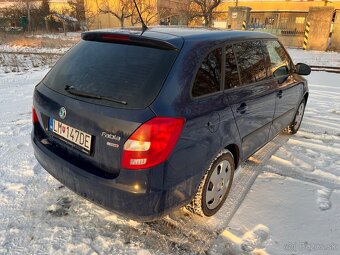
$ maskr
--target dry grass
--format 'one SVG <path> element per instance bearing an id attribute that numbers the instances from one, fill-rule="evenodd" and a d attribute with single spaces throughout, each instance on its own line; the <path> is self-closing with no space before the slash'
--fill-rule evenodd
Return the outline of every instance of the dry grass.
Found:
<path id="1" fill-rule="evenodd" d="M 0 33 L 0 45 L 3 45 L 18 48 L 21 50 L 11 52 L 6 50 L 6 46 L 2 52 L 0 48 L 0 73 L 18 72 L 22 72 L 33 69 L 47 68 L 52 66 L 60 57 L 65 48 L 70 48 L 81 39 L 79 34 L 70 34 L 68 37 L 60 34 L 38 35 L 33 36 L 31 35 L 20 34 Z M 25 48 L 48 49 L 61 49 L 59 53 L 54 54 L 49 52 L 49 50 L 39 50 L 29 53 L 30 51 L 25 52 Z"/>
<path id="2" fill-rule="evenodd" d="M 3 44 L 8 45 L 14 47 L 19 47 L 42 48 L 53 48 L 51 49 L 60 48 L 64 48 L 73 46 L 79 39 L 76 37 L 68 37 L 62 38 L 62 35 L 57 34 L 56 38 L 43 37 L 39 37 L 29 36 L 21 34 L 16 34 L 0 33 L 0 44 Z"/>

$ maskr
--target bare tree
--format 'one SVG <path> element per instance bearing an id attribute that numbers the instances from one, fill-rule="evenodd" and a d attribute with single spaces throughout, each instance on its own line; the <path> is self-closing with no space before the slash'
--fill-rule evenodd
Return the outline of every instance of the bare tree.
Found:
<path id="1" fill-rule="evenodd" d="M 157 6 L 152 4 L 150 4 L 150 2 L 142 0 L 136 0 L 137 5 L 143 18 L 145 24 L 148 25 L 152 24 L 154 22 L 153 21 L 157 20 L 158 22 L 159 14 L 157 10 Z M 141 23 L 141 21 L 136 9 L 134 8 L 132 12 L 131 21 L 131 23 L 133 26 L 139 23 Z"/>
<path id="2" fill-rule="evenodd" d="M 22 19 L 22 15 L 23 16 L 27 15 L 28 11 L 27 10 L 27 6 L 26 2 L 19 2 L 15 4 L 14 4 L 3 9 L 2 10 L 2 15 L 4 20 L 6 20 L 7 25 L 4 26 L 8 26 L 9 24 L 12 26 L 21 26 Z M 29 20 L 30 24 L 30 31 L 34 31 L 42 29 L 46 28 L 45 27 L 45 21 L 44 19 L 46 15 L 46 11 L 47 11 L 44 5 L 39 5 L 38 3 L 34 2 L 30 2 L 29 8 L 30 10 L 31 19 Z"/>
<path id="3" fill-rule="evenodd" d="M 85 7 L 84 0 L 68 0 L 68 5 L 70 6 L 71 12 L 70 11 L 71 16 L 76 17 L 79 22 L 83 22 L 86 20 L 85 15 Z"/>
<path id="4" fill-rule="evenodd" d="M 178 25 L 176 24 L 186 25 L 200 15 L 200 14 L 197 7 L 195 11 L 195 9 L 193 5 L 193 1 L 192 0 L 170 1 L 158 1 L 158 11 L 161 25 Z"/>
<path id="5" fill-rule="evenodd" d="M 42 0 L 40 8 L 41 12 L 41 13 L 43 16 L 44 17 L 45 17 L 50 14 L 50 10 L 49 1 L 47 0 Z"/>
<path id="6" fill-rule="evenodd" d="M 124 27 L 125 20 L 132 17 L 134 13 L 135 6 L 132 0 L 120 0 L 116 1 L 118 2 L 116 6 L 110 6 L 110 1 L 106 0 L 102 1 L 101 4 L 98 4 L 98 0 L 96 0 L 97 2 L 98 9 L 100 13 L 109 14 L 113 15 L 115 17 L 119 20 L 121 27 Z"/>
<path id="7" fill-rule="evenodd" d="M 212 25 L 214 13 L 216 8 L 221 4 L 222 0 L 190 0 L 190 5 L 191 9 L 190 11 L 193 15 L 197 17 L 198 16 L 202 17 L 204 20 L 205 26 L 207 26 L 207 27 Z"/>
<path id="8" fill-rule="evenodd" d="M 94 10 L 90 8 L 86 8 L 85 13 L 86 14 L 85 17 L 85 21 L 86 27 L 83 28 L 87 30 L 96 22 L 97 14 Z"/>
<path id="9" fill-rule="evenodd" d="M 197 5 L 193 0 L 189 0 L 185 6 L 180 11 L 179 9 L 179 14 L 186 19 L 187 23 L 188 24 L 193 21 L 197 19 L 198 18 L 202 18 L 202 14 L 199 9 Z"/>
<path id="10" fill-rule="evenodd" d="M 70 8 L 70 12 L 69 15 L 76 18 L 79 22 L 81 30 L 88 30 L 89 27 L 95 22 L 96 14 L 90 7 L 85 5 L 85 1 L 83 0 L 68 0 L 68 4 Z"/>

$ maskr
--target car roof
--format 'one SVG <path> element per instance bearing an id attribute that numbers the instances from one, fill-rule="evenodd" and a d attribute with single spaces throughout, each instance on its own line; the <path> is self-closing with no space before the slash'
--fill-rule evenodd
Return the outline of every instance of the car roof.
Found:
<path id="1" fill-rule="evenodd" d="M 251 31 L 229 30 L 210 29 L 204 28 L 189 28 L 167 27 L 154 27 L 144 33 L 145 37 L 151 35 L 155 33 L 167 34 L 178 37 L 182 37 L 184 40 L 195 39 L 201 39 L 203 40 L 214 39 L 236 40 L 262 38 L 265 39 L 272 39 L 277 38 L 269 33 Z"/>
<path id="2" fill-rule="evenodd" d="M 149 29 L 143 32 L 137 27 L 128 28 L 120 29 L 106 29 L 96 30 L 84 33 L 84 34 L 95 33 L 104 33 L 121 34 L 136 37 L 142 37 L 146 39 L 153 39 L 167 42 L 179 49 L 181 48 L 184 42 L 196 41 L 196 42 L 200 41 L 208 43 L 224 42 L 228 42 L 256 39 L 276 39 L 277 37 L 267 33 L 251 31 L 229 30 L 222 30 L 203 28 L 173 27 L 161 26 L 157 26 Z"/>

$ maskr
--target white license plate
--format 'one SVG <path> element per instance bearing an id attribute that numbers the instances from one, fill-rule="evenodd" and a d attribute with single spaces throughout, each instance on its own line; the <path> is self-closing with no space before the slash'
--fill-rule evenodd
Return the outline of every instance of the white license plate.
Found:
<path id="1" fill-rule="evenodd" d="M 65 139 L 65 140 L 77 145 L 86 150 L 89 151 L 91 150 L 91 135 L 62 123 L 56 120 L 51 118 L 50 120 L 49 127 L 50 131 Z"/>

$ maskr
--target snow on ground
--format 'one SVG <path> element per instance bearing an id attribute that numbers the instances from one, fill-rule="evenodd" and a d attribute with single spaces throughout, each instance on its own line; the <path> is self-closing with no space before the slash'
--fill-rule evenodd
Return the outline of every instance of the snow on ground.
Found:
<path id="1" fill-rule="evenodd" d="M 264 171 L 257 179 L 237 212 L 229 224 L 229 229 L 222 234 L 230 245 L 229 249 L 239 251 L 253 251 L 256 255 L 256 249 L 264 249 L 269 254 L 340 254 L 340 112 L 340 87 L 338 86 L 339 74 L 321 73 L 314 72 L 308 78 L 310 85 L 310 96 L 305 115 L 300 131 L 279 148 L 271 157 L 262 169 Z M 265 226 L 267 230 L 265 241 L 253 236 L 248 242 L 251 248 L 246 245 L 248 240 L 244 236 L 258 226 Z M 232 237 L 240 238 L 235 242 Z"/>
<path id="2" fill-rule="evenodd" d="M 67 32 L 66 37 L 64 33 L 45 34 L 37 34 L 29 36 L 27 37 L 40 38 L 47 38 L 51 39 L 66 40 L 78 40 L 80 38 L 81 32 Z"/>
<path id="3" fill-rule="evenodd" d="M 290 55 L 293 59 L 295 64 L 296 63 L 304 63 L 309 65 L 322 66 L 340 67 L 340 58 L 339 53 L 330 51 L 329 52 L 317 51 L 304 51 L 300 49 L 288 48 L 288 51 Z"/>
<path id="4" fill-rule="evenodd" d="M 49 54 L 45 53 L 41 54 L 31 53 L 3 53 L 2 54 L 0 50 L 0 74 L 5 73 L 11 73 L 11 72 L 15 73 L 26 72 L 30 70 L 36 70 L 34 71 L 43 70 L 52 67 L 61 56 L 60 54 Z"/>
<path id="5" fill-rule="evenodd" d="M 194 254 L 206 252 L 212 254 L 340 254 L 340 89 L 338 82 L 340 75 L 322 72 L 314 72 L 308 79 L 310 83 L 310 97 L 301 131 L 297 135 L 291 136 L 281 134 L 246 163 L 237 171 L 232 189 L 233 193 L 217 215 L 207 220 L 188 214 L 185 210 L 178 211 L 163 220 L 152 223 L 139 223 L 125 219 L 98 207 L 77 196 L 51 177 L 35 160 L 30 143 L 32 94 L 34 87 L 48 71 L 46 66 L 17 72 L 0 73 L 0 254 L 126 254 Z M 305 53 L 299 52 L 292 57 L 297 58 Z"/>
<path id="6" fill-rule="evenodd" d="M 62 54 L 66 52 L 70 47 L 52 48 L 36 48 L 32 47 L 14 46 L 4 45 L 0 45 L 0 52 L 11 53 L 38 53 L 57 54 Z"/>

